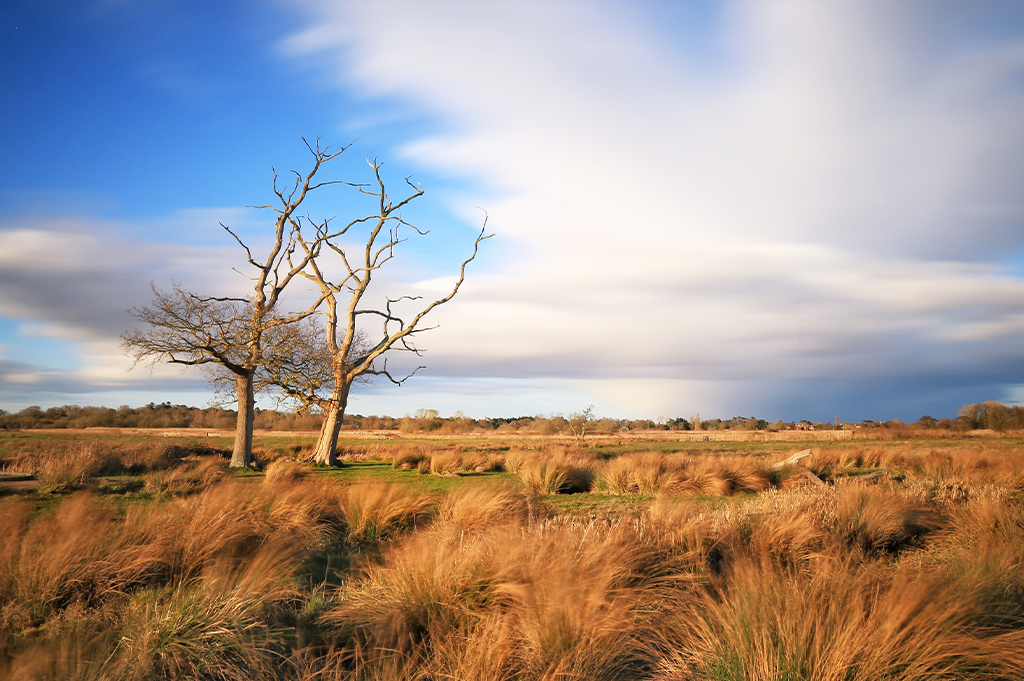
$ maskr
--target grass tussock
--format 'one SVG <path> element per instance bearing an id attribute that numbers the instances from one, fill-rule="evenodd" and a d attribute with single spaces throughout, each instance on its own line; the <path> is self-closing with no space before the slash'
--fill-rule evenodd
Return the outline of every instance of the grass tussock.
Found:
<path id="1" fill-rule="evenodd" d="M 306 476 L 308 468 L 300 463 L 283 459 L 279 459 L 268 464 L 265 470 L 264 483 L 271 485 L 275 485 L 279 484 L 290 485 L 303 480 Z"/>
<path id="2" fill-rule="evenodd" d="M 419 447 L 412 447 L 403 445 L 397 447 L 392 451 L 391 458 L 392 467 L 397 470 L 416 470 L 423 461 L 429 461 L 430 457 L 429 454 Z"/>
<path id="3" fill-rule="evenodd" d="M 144 489 L 155 496 L 176 496 L 192 494 L 209 488 L 227 477 L 227 462 L 218 458 L 208 458 L 202 461 L 187 461 L 176 467 L 172 468 L 154 470 L 143 475 Z"/>
<path id="4" fill-rule="evenodd" d="M 442 452 L 436 453 L 429 458 L 429 472 L 433 475 L 445 477 L 451 477 L 458 476 L 462 471 L 462 456 L 457 452 L 447 452 Z"/>
<path id="5" fill-rule="evenodd" d="M 546 451 L 536 452 L 510 452 L 505 458 L 505 468 L 519 477 L 523 483 L 532 493 L 544 495 L 559 494 L 576 494 L 589 492 L 595 489 L 597 479 L 595 473 L 596 462 L 592 456 L 584 452 L 561 448 L 553 448 Z"/>
<path id="6" fill-rule="evenodd" d="M 1018 679 L 1024 666 L 1024 501 L 1016 451 L 983 443 L 966 448 L 852 443 L 817 450 L 801 463 L 774 468 L 788 453 L 635 452 L 600 460 L 591 450 L 551 445 L 497 452 L 418 447 L 393 454 L 392 484 L 355 483 L 343 472 L 320 473 L 281 458 L 268 466 L 265 478 L 231 478 L 219 458 L 156 449 L 120 450 L 79 451 L 69 469 L 94 471 L 52 491 L 0 497 L 0 679 L 505 679 L 869 681 L 874 680 Z M 92 485 L 92 478 L 136 466 L 145 493 L 123 499 Z M 458 480 L 439 481 L 397 472 L 436 466 Z M 510 478 L 504 487 L 477 475 L 498 462 Z M 601 503 L 622 502 L 625 494 L 641 499 L 621 513 L 603 513 Z M 572 490 L 576 498 L 535 498 Z M 445 493 L 420 491 L 442 482 Z"/>
<path id="7" fill-rule="evenodd" d="M 638 671 L 651 664 L 632 614 L 642 600 L 643 568 L 647 566 L 645 549 L 617 534 L 602 534 L 590 528 L 553 526 L 524 535 L 521 521 L 511 520 L 470 532 L 446 524 L 418 535 L 389 552 L 381 563 L 366 569 L 360 579 L 345 590 L 338 605 L 325 614 L 322 621 L 333 631 L 333 641 L 348 671 L 369 678 L 398 669 L 418 669 L 420 673 L 457 678 L 623 678 L 626 670 Z"/>
<path id="8" fill-rule="evenodd" d="M 464 452 L 460 450 L 440 448 L 412 448 L 403 446 L 397 448 L 391 457 L 392 467 L 397 470 L 416 470 L 421 473 L 444 477 L 455 477 L 479 473 L 500 471 L 504 470 L 504 456 L 493 452 Z"/>
<path id="9" fill-rule="evenodd" d="M 298 595 L 287 578 L 292 572 L 292 551 L 272 544 L 258 550 L 248 562 L 228 568 L 218 565 L 199 578 L 167 588 L 143 590 L 133 595 L 123 611 L 120 625 L 121 633 L 110 669 L 114 677 L 130 679 L 170 678 L 207 678 L 228 680 L 271 677 L 277 665 L 275 658 L 287 650 L 284 627 L 275 626 L 273 614 Z"/>
<path id="10" fill-rule="evenodd" d="M 454 491 L 446 496 L 439 506 L 436 515 L 435 526 L 461 532 L 511 521 L 520 521 L 528 516 L 528 501 L 521 493 L 508 487 L 499 488 L 473 487 Z"/>
<path id="11" fill-rule="evenodd" d="M 772 470 L 762 461 L 746 457 L 713 457 L 669 456 L 656 452 L 643 452 L 618 456 L 597 469 L 601 489 L 611 494 L 650 495 L 730 496 L 737 494 L 755 494 L 781 485 L 788 476 L 786 471 Z"/>
<path id="12" fill-rule="evenodd" d="M 365 484 L 346 488 L 337 496 L 341 514 L 346 524 L 349 538 L 354 542 L 367 543 L 391 539 L 403 532 L 412 529 L 429 518 L 429 512 L 435 502 L 431 496 L 411 490 L 405 486 L 395 485 Z"/>
<path id="13" fill-rule="evenodd" d="M 36 478 L 45 490 L 58 493 L 84 486 L 89 479 L 105 473 L 116 473 L 121 471 L 121 461 L 112 451 L 104 447 L 89 443 L 72 445 L 61 450 L 40 451 L 34 456 L 20 457 L 15 464 L 16 469 L 25 470 Z"/>
<path id="14" fill-rule="evenodd" d="M 852 679 L 1009 679 L 1024 657 L 1024 638 L 1017 632 L 993 630 L 977 626 L 986 606 L 976 593 L 951 588 L 940 576 L 886 571 L 877 563 L 858 564 L 840 556 L 823 556 L 812 573 L 795 572 L 749 560 L 737 561 L 711 589 L 678 601 L 667 611 L 666 646 L 673 651 L 659 662 L 656 679 Z"/>

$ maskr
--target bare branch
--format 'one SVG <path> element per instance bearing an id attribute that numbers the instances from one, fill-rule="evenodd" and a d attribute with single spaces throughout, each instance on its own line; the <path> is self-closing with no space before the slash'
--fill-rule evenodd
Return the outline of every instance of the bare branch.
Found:
<path id="1" fill-rule="evenodd" d="M 148 328 L 127 333 L 121 336 L 125 351 L 137 361 L 161 361 L 189 366 L 218 366 L 235 375 L 239 404 L 239 425 L 232 465 L 247 465 L 251 460 L 254 376 L 261 368 L 282 361 L 278 356 L 286 347 L 276 340 L 290 336 L 280 331 L 317 313 L 317 308 L 326 303 L 331 290 L 323 290 L 308 307 L 287 311 L 279 310 L 283 293 L 297 276 L 305 277 L 308 264 L 319 256 L 323 245 L 330 236 L 330 219 L 318 223 L 308 218 L 317 236 L 310 245 L 303 238 L 299 209 L 309 192 L 331 185 L 349 185 L 361 190 L 362 186 L 339 180 L 315 180 L 323 164 L 344 152 L 348 146 L 332 152 L 317 139 L 313 146 L 303 137 L 303 142 L 313 157 L 312 168 L 305 174 L 293 171 L 294 183 L 283 187 L 276 170 L 272 171 L 272 190 L 279 204 L 258 206 L 275 212 L 272 240 L 265 260 L 259 261 L 238 233 L 225 224 L 219 224 L 244 250 L 246 261 L 256 272 L 244 274 L 254 286 L 250 297 L 198 295 L 174 284 L 170 292 L 155 291 L 152 305 L 130 311 Z"/>
<path id="2" fill-rule="evenodd" d="M 244 343 L 246 367 L 253 367 L 256 388 L 275 390 L 281 398 L 324 411 L 325 423 L 316 458 L 330 464 L 352 384 L 378 375 L 399 386 L 425 367 L 418 366 L 406 375 L 396 375 L 388 366 L 387 352 L 407 352 L 422 357 L 423 350 L 414 342 L 419 334 L 437 327 L 425 324 L 426 315 L 455 297 L 465 279 L 467 266 L 478 256 L 480 243 L 489 238 L 486 212 L 483 225 L 473 244 L 472 253 L 461 263 L 457 280 L 447 294 L 424 304 L 420 295 L 385 296 L 381 306 L 368 306 L 362 303 L 376 273 L 396 258 L 397 249 L 412 233 L 422 237 L 429 233 L 405 219 L 402 212 L 425 191 L 407 176 L 403 195 L 392 198 L 387 191 L 379 159 L 366 159 L 374 180 L 371 184 L 314 179 L 321 165 L 339 153 L 303 138 L 303 142 L 313 157 L 313 167 L 304 175 L 296 172 L 294 182 L 287 190 L 280 187 L 275 172 L 273 187 L 279 204 L 265 207 L 275 210 L 274 240 L 265 262 L 257 264 L 247 248 L 250 264 L 256 267 L 252 296 L 243 306 L 250 314 L 241 328 L 251 332 Z M 309 192 L 330 185 L 343 185 L 373 199 L 376 208 L 336 229 L 333 216 L 319 221 L 297 211 Z M 299 310 L 279 312 L 281 294 L 299 276 L 319 290 L 315 301 Z M 359 324 L 376 319 L 379 332 L 371 342 Z M 359 228 L 364 229 L 365 238 L 352 248 L 342 242 Z M 193 361 L 193 355 L 179 355 L 178 360 Z"/>
<path id="3" fill-rule="evenodd" d="M 372 368 L 368 369 L 364 372 L 366 374 L 382 376 L 386 377 L 393 384 L 400 386 L 406 381 L 412 377 L 421 369 L 427 368 L 424 366 L 419 366 L 401 379 L 395 379 L 386 368 L 386 357 L 383 362 L 383 366 L 379 371 Z"/>
<path id="4" fill-rule="evenodd" d="M 260 268 L 264 266 L 255 261 L 249 248 L 231 228 L 221 222 L 220 226 L 228 232 L 242 247 L 246 252 L 248 262 L 255 267 Z"/>

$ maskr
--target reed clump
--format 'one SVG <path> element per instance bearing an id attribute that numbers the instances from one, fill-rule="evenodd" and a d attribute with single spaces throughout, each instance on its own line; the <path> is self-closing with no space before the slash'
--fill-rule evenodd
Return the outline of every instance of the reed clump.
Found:
<path id="1" fill-rule="evenodd" d="M 595 489 L 597 481 L 596 469 L 597 463 L 593 455 L 587 451 L 561 447 L 553 447 L 538 451 L 511 451 L 504 458 L 504 468 L 518 476 L 522 482 L 532 493 L 544 495 L 559 494 L 576 494 L 590 492 Z"/>
<path id="2" fill-rule="evenodd" d="M 620 455 L 596 469 L 601 489 L 611 494 L 719 496 L 729 496 L 737 494 L 755 494 L 780 485 L 787 477 L 784 473 L 773 470 L 762 461 L 747 457 L 723 457 L 667 456 L 654 451 Z"/>
<path id="3" fill-rule="evenodd" d="M 410 470 L 417 469 L 421 462 L 430 460 L 430 454 L 419 447 L 412 447 L 403 445 L 394 448 L 391 455 L 391 459 L 392 467 L 397 470 Z"/>

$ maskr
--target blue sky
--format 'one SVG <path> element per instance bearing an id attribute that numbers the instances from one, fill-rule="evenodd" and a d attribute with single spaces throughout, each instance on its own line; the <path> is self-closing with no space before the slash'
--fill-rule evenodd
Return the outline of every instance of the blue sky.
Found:
<path id="1" fill-rule="evenodd" d="M 203 374 L 164 367 L 130 369 L 117 338 L 135 323 L 125 311 L 175 281 L 209 292 L 243 291 L 240 252 L 216 224 L 225 221 L 258 243 L 270 220 L 247 205 L 269 202 L 271 171 L 305 170 L 309 160 L 300 136 L 351 149 L 326 171 L 334 177 L 364 181 L 366 156 L 383 159 L 391 187 L 409 174 L 428 191 L 407 217 L 432 233 L 409 244 L 398 267 L 380 282 L 385 292 L 440 292 L 468 248 L 486 207 L 494 231 L 463 290 L 435 319 L 441 326 L 423 338 L 427 368 L 404 386 L 361 386 L 350 411 L 399 415 L 424 407 L 479 416 L 566 412 L 593 404 L 602 415 L 647 417 L 755 415 L 772 419 L 879 419 L 953 415 L 964 402 L 1024 400 L 1024 9 L 1016 2 L 504 2 L 102 2 L 38 2 L 0 8 L 0 150 L 0 408 L 15 410 L 31 404 L 138 404 L 167 400 L 202 405 L 211 399 Z M 351 194 L 323 192 L 311 206 L 314 215 L 350 215 L 362 208 Z"/>

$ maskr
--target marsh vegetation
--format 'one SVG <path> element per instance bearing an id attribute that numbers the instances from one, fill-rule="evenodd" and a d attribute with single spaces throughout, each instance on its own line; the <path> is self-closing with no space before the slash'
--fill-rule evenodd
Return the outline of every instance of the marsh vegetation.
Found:
<path id="1" fill-rule="evenodd" d="M 260 472 L 229 469 L 227 442 L 98 434 L 0 433 L 0 464 L 8 480 L 31 484 L 0 483 L 0 677 L 19 679 L 822 679 L 1020 679 L 1024 661 L 1024 453 L 1018 436 L 812 443 L 812 454 L 793 465 L 783 462 L 808 443 L 631 441 L 579 443 L 540 438 L 341 440 L 342 468 L 328 469 L 303 463 L 316 441 L 298 438 L 256 441 Z"/>

